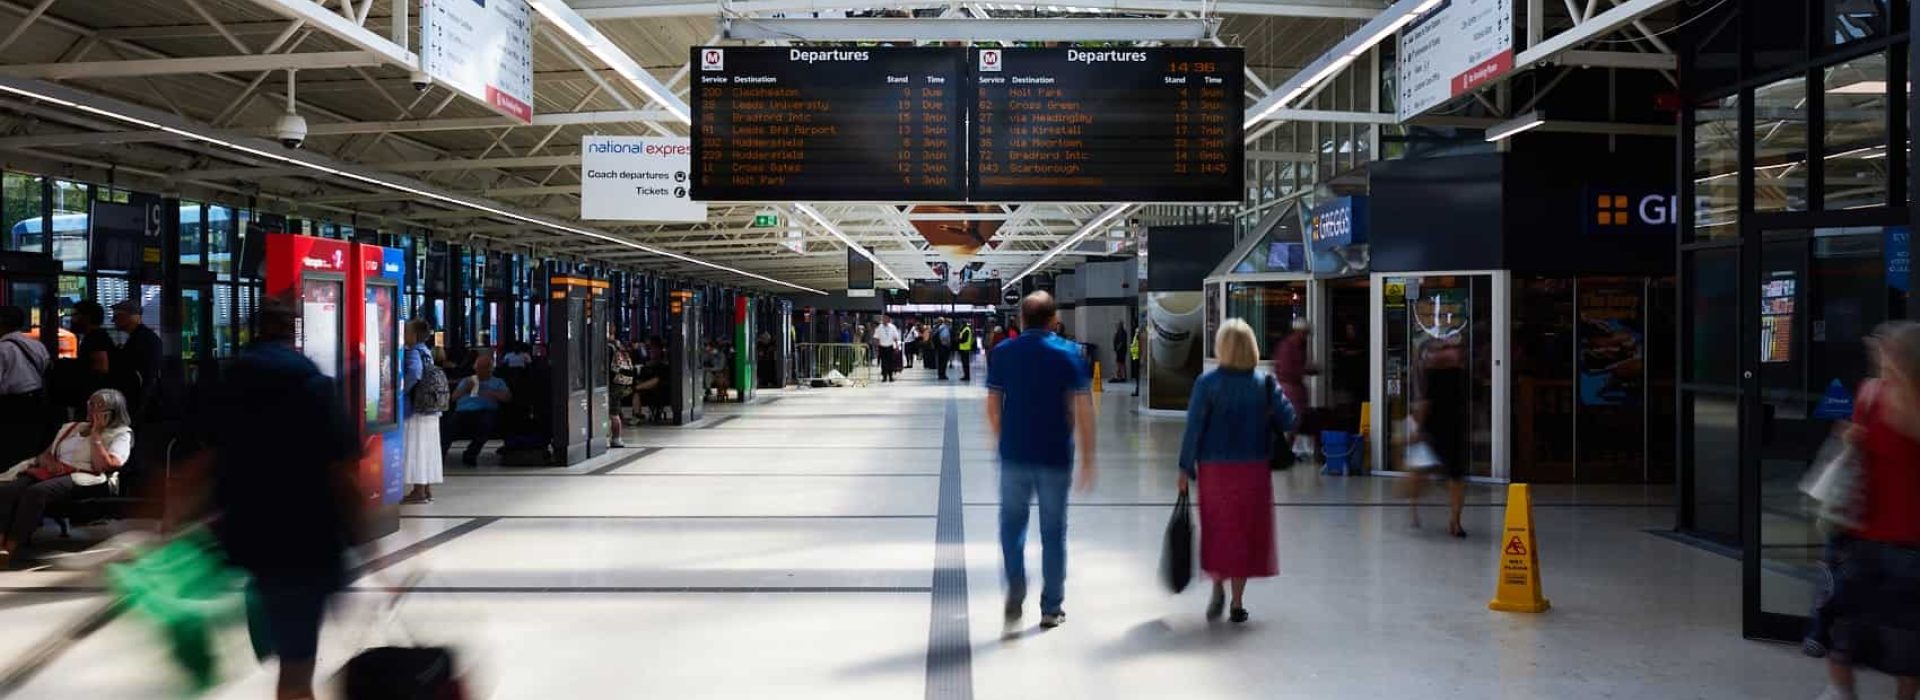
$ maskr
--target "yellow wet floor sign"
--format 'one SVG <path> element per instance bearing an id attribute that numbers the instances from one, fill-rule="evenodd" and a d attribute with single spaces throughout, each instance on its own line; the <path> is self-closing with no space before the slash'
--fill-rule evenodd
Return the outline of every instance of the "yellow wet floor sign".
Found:
<path id="1" fill-rule="evenodd" d="M 1497 611 L 1539 613 L 1549 609 L 1551 603 L 1543 596 L 1542 591 L 1528 484 L 1509 484 L 1504 530 L 1501 539 L 1501 551 L 1495 596 L 1489 604 L 1489 609 Z"/>

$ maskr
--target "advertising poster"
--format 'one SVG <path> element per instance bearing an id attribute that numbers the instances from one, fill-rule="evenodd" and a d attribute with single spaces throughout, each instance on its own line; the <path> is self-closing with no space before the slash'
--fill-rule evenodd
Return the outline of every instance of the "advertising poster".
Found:
<path id="1" fill-rule="evenodd" d="M 1399 31 L 1397 119 L 1403 122 L 1500 78 L 1514 69 L 1513 0 L 1445 0 L 1436 8 Z"/>
<path id="2" fill-rule="evenodd" d="M 1159 410 L 1186 410 L 1193 387 L 1204 366 L 1204 352 L 1201 337 L 1205 330 L 1206 301 L 1201 291 L 1157 292 L 1148 294 L 1146 316 L 1148 343 L 1146 358 L 1149 375 L 1148 408 Z"/>
<path id="3" fill-rule="evenodd" d="M 582 219 L 675 222 L 704 222 L 707 216 L 707 205 L 690 198 L 691 149 L 690 140 L 683 137 L 633 137 L 588 135 L 584 137 L 582 148 L 581 215 Z"/>
<path id="4" fill-rule="evenodd" d="M 531 123 L 533 99 L 532 9 L 525 0 L 421 0 L 419 30 L 422 67 L 434 80 L 523 123 Z"/>
<path id="5" fill-rule="evenodd" d="M 1641 288 L 1637 286 L 1581 283 L 1578 306 L 1580 342 L 1579 393 L 1581 405 L 1589 406 L 1638 405 L 1643 394 L 1645 365 L 1644 302 Z"/>
<path id="6" fill-rule="evenodd" d="M 1795 321 L 1796 281 L 1794 273 L 1787 271 L 1775 271 L 1763 284 L 1761 292 L 1761 363 L 1783 363 L 1792 361 L 1792 355 Z"/>

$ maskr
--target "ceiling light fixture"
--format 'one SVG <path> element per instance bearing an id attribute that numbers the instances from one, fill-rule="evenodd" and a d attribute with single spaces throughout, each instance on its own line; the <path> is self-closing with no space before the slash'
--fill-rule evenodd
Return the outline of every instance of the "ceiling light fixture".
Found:
<path id="1" fill-rule="evenodd" d="M 1 83 L 0 91 L 50 103 L 146 128 L 165 132 L 254 156 L 405 193 L 451 205 L 470 209 L 540 227 L 603 241 L 647 253 L 814 294 L 826 295 L 824 291 L 646 245 L 596 231 L 543 220 L 476 201 L 421 189 L 364 174 L 342 170 L 263 148 L 256 148 L 224 139 L 170 126 L 133 116 Z"/>
<path id="2" fill-rule="evenodd" d="M 1329 78 L 1358 58 L 1405 27 L 1441 5 L 1443 0 L 1423 0 L 1415 4 L 1413 0 L 1403 0 L 1368 23 L 1385 22 L 1361 39 L 1354 41 L 1353 36 L 1342 42 L 1353 41 L 1352 46 L 1311 77 L 1288 90 L 1281 99 L 1273 102 L 1245 122 L 1243 128 L 1250 130 L 1259 122 L 1268 119 L 1308 92 L 1312 87 Z M 1403 6 L 1408 8 L 1396 15 L 1394 11 Z M 1370 31 L 1363 27 L 1362 32 Z"/>
<path id="3" fill-rule="evenodd" d="M 1053 260 L 1114 219 L 1128 212 L 1136 205 L 1128 203 L 1113 205 L 1077 230 L 1074 234 L 1052 248 L 1038 260 L 1016 275 L 1003 281 L 1003 287 L 1011 285 L 1041 269 Z"/>
<path id="4" fill-rule="evenodd" d="M 907 288 L 909 284 L 884 263 L 870 250 L 855 242 L 810 205 L 795 202 L 789 206 L 815 222 L 818 226 L 850 248 L 873 262 L 875 266 L 902 288 Z"/>
<path id="5" fill-rule="evenodd" d="M 634 87 L 671 114 L 680 122 L 690 124 L 691 118 L 684 105 L 670 93 L 662 92 L 663 87 L 644 72 L 643 68 L 589 23 L 559 0 L 527 0 L 541 16 L 607 65 Z"/>
<path id="6" fill-rule="evenodd" d="M 1514 118 L 1494 125 L 1488 128 L 1485 135 L 1485 141 L 1492 143 L 1501 141 L 1521 133 L 1535 129 L 1545 124 L 1544 112 L 1536 110 L 1525 113 Z"/>

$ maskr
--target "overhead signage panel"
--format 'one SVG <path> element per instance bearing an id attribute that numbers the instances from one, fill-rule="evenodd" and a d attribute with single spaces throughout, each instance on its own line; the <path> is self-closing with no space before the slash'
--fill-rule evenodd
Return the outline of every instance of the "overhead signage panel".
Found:
<path id="1" fill-rule="evenodd" d="M 671 222 L 704 222 L 707 215 L 706 204 L 691 199 L 691 147 L 689 139 L 676 137 L 585 136 L 582 145 L 581 215 L 582 219 Z"/>
<path id="2" fill-rule="evenodd" d="M 1237 202 L 1243 197 L 1243 51 L 1239 48 L 979 48 L 970 51 L 974 82 L 969 160 L 970 193 L 975 201 L 1142 202 Z"/>
<path id="3" fill-rule="evenodd" d="M 1398 98 L 1395 115 L 1403 122 L 1496 80 L 1512 71 L 1514 64 L 1513 0 L 1446 0 L 1400 31 L 1397 70 Z"/>
<path id="4" fill-rule="evenodd" d="M 525 0 L 421 0 L 420 34 L 422 67 L 436 81 L 523 123 L 530 123 L 533 115 L 532 10 Z"/>
<path id="5" fill-rule="evenodd" d="M 956 201 L 965 198 L 960 145 L 964 135 L 962 52 L 943 48 L 906 48 L 693 47 L 690 51 L 695 95 L 692 154 L 697 168 L 692 188 L 694 199 L 701 201 Z"/>

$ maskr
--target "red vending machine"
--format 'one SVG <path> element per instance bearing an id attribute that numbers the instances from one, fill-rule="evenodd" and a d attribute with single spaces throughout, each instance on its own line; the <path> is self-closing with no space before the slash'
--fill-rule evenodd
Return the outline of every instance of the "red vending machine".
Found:
<path id="1" fill-rule="evenodd" d="M 355 479 L 369 521 L 363 531 L 375 538 L 397 531 L 400 470 L 404 449 L 400 427 L 398 340 L 395 289 L 390 282 L 376 282 L 369 292 L 368 277 L 380 277 L 385 264 L 381 247 L 289 234 L 267 235 L 265 246 L 264 294 L 292 293 L 301 305 L 302 315 L 296 327 L 296 346 L 327 376 L 333 378 L 344 402 L 355 409 L 360 427 L 361 455 Z"/>

